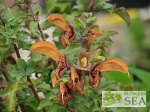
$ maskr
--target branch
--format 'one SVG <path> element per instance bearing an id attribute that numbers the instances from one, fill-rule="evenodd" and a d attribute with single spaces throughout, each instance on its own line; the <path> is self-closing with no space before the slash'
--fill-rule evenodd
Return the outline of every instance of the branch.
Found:
<path id="1" fill-rule="evenodd" d="M 92 13 L 92 16 L 94 16 L 94 7 L 96 0 L 89 0 L 89 2 L 88 7 Z"/>
<path id="2" fill-rule="evenodd" d="M 6 80 L 6 81 L 11 83 L 11 82 L 8 77 L 9 75 L 9 74 L 5 65 L 4 61 L 2 59 L 1 64 L 2 72 Z"/>
<path id="3" fill-rule="evenodd" d="M 35 89 L 35 88 L 29 76 L 27 76 L 27 79 L 30 84 L 29 86 L 31 89 L 35 97 L 39 104 L 41 101 L 41 100 L 36 90 Z M 14 49 L 16 53 L 18 58 L 21 58 L 17 45 L 14 44 Z M 42 111 L 45 112 L 47 111 L 43 108 Z"/>
<path id="4" fill-rule="evenodd" d="M 28 7 L 30 12 L 31 12 L 31 14 L 34 19 L 34 20 L 38 20 L 38 19 L 34 14 L 30 4 L 28 1 L 25 1 Z M 38 29 L 41 35 L 42 40 L 45 41 L 45 36 L 39 23 L 38 21 Z"/>

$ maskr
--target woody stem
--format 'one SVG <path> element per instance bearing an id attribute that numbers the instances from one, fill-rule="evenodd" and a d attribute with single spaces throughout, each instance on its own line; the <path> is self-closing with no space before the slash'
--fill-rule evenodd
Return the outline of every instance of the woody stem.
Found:
<path id="1" fill-rule="evenodd" d="M 29 86 L 31 89 L 35 97 L 39 104 L 41 101 L 41 100 L 37 92 L 36 91 L 34 86 L 29 76 L 27 76 L 27 81 L 31 84 Z M 18 48 L 16 44 L 14 44 L 14 49 L 16 53 L 18 58 L 21 58 Z M 47 111 L 43 108 L 42 111 L 45 112 Z"/>

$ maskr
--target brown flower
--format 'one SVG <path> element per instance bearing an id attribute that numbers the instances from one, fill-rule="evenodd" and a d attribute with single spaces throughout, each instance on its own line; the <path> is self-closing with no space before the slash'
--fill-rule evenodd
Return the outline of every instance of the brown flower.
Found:
<path id="1" fill-rule="evenodd" d="M 70 46 L 70 42 L 74 39 L 74 30 L 73 26 L 67 24 L 66 20 L 64 18 L 61 14 L 56 14 L 58 13 L 54 14 L 53 14 L 48 17 L 48 21 L 53 23 L 57 26 L 64 31 L 64 33 L 61 37 L 61 42 L 63 47 L 66 48 L 69 44 Z"/>
<path id="2" fill-rule="evenodd" d="M 71 91 L 66 84 L 65 84 L 61 82 L 60 83 L 58 96 L 56 97 L 56 101 L 57 101 L 63 106 L 67 104 L 69 100 L 70 101 L 71 100 L 73 95 Z"/>
<path id="3" fill-rule="evenodd" d="M 89 85 L 94 88 L 95 88 L 99 85 L 101 77 L 102 77 L 102 75 L 99 68 L 100 68 L 100 64 L 96 64 L 92 69 L 90 72 L 89 77 Z"/>
<path id="4" fill-rule="evenodd" d="M 123 72 L 124 73 L 128 73 L 128 68 L 126 64 L 121 60 L 117 58 L 111 58 L 105 61 L 101 64 L 96 64 L 92 69 L 90 72 L 89 77 L 90 78 L 89 81 L 90 86 L 94 87 L 95 88 L 99 85 L 101 77 L 102 77 L 102 72 L 117 71 Z"/>
<path id="5" fill-rule="evenodd" d="M 74 39 L 74 30 L 73 26 L 69 25 L 70 30 L 69 31 L 65 31 L 63 35 L 61 37 L 61 42 L 63 47 L 66 48 L 69 44 L 70 46 L 70 42 Z"/>
<path id="6" fill-rule="evenodd" d="M 83 87 L 84 89 L 85 80 L 83 79 L 81 79 L 81 75 L 82 75 L 80 70 L 75 70 L 72 66 L 71 68 L 70 79 L 68 83 L 69 88 L 72 89 L 72 90 L 80 93 L 83 94 L 84 92 Z"/>
<path id="7" fill-rule="evenodd" d="M 66 56 L 65 56 L 61 58 L 57 67 L 55 71 L 53 76 L 52 77 L 52 86 L 55 87 L 58 82 L 60 78 L 64 73 L 67 69 L 68 65 L 68 59 L 67 61 Z"/>
<path id="8" fill-rule="evenodd" d="M 40 41 L 38 42 L 37 42 L 31 46 L 31 51 L 38 52 L 44 54 L 48 56 L 54 60 L 59 62 L 59 63 L 55 71 L 53 76 L 52 77 L 52 84 L 54 88 L 58 82 L 60 78 L 64 73 L 67 69 L 68 65 L 68 60 L 67 62 L 66 56 L 62 56 L 56 46 L 55 46 L 49 42 L 45 41 Z"/>

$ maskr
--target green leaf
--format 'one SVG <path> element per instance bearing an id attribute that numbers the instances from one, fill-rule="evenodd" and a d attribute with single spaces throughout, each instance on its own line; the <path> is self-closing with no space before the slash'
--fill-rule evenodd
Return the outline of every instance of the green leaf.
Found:
<path id="1" fill-rule="evenodd" d="M 30 112 L 42 112 L 37 110 L 37 105 L 38 105 L 35 101 L 33 102 L 29 102 L 24 104 L 26 105 L 28 110 L 30 110 Z"/>
<path id="2" fill-rule="evenodd" d="M 3 15 L 5 20 L 9 21 L 8 22 L 12 20 L 13 18 L 14 20 L 15 15 L 14 11 L 12 9 L 8 8 L 7 10 Z"/>
<path id="3" fill-rule="evenodd" d="M 60 52 L 63 54 L 69 54 L 79 51 L 81 48 L 82 47 L 78 44 L 70 44 L 70 46 L 69 46 L 65 49 L 64 49 Z"/>
<path id="4" fill-rule="evenodd" d="M 25 18 L 27 14 L 24 12 L 18 11 L 15 16 L 15 17 L 11 22 L 11 24 L 15 25 L 15 23 L 17 23 L 20 19 Z"/>
<path id="5" fill-rule="evenodd" d="M 31 59 L 36 62 L 42 59 L 43 55 L 39 53 L 35 52 L 31 52 Z"/>
<path id="6" fill-rule="evenodd" d="M 24 70 L 26 67 L 26 62 L 22 59 L 19 58 L 17 61 L 17 65 L 19 68 L 19 66 L 23 67 Z"/>
<path id="7" fill-rule="evenodd" d="M 25 74 L 27 76 L 31 75 L 34 71 L 34 69 L 32 68 L 27 68 Z"/>
<path id="8" fill-rule="evenodd" d="M 130 17 L 125 8 L 123 7 L 119 8 L 118 8 L 113 11 L 113 13 L 117 14 L 119 16 L 126 22 L 129 27 L 130 23 Z"/>
<path id="9" fill-rule="evenodd" d="M 9 112 L 14 111 L 17 103 L 17 100 L 16 93 L 19 89 L 19 83 L 17 82 L 12 85 L 8 86 L 4 92 L 2 97 L 4 100 L 6 104 L 6 110 Z"/>
<path id="10" fill-rule="evenodd" d="M 31 21 L 29 25 L 29 28 L 31 32 L 35 35 L 37 35 L 37 25 L 38 25 L 37 21 Z"/>
<path id="11" fill-rule="evenodd" d="M 51 88 L 49 84 L 41 84 L 37 86 L 37 88 L 42 89 L 49 91 L 51 90 Z"/>
<path id="12" fill-rule="evenodd" d="M 42 8 L 37 4 L 31 6 L 34 14 L 38 14 L 37 13 L 41 14 L 42 12 Z"/>
<path id="13" fill-rule="evenodd" d="M 105 72 L 101 74 L 106 77 L 107 75 L 110 81 L 111 80 L 118 82 L 121 82 L 125 84 L 125 85 L 131 83 L 132 83 L 132 77 L 130 77 L 126 74 L 125 74 L 121 72 L 114 71 L 110 72 Z"/>
<path id="14" fill-rule="evenodd" d="M 21 73 L 20 72 L 16 70 L 12 70 L 10 73 L 11 76 L 14 77 L 21 77 Z"/>
<path id="15" fill-rule="evenodd" d="M 19 71 L 21 74 L 22 76 L 25 72 L 25 71 L 23 67 L 22 66 L 18 66 L 20 67 L 17 67 Z"/>
<path id="16" fill-rule="evenodd" d="M 48 92 L 50 93 L 46 94 L 45 99 L 47 100 L 51 100 L 55 98 L 56 97 L 52 92 Z"/>
<path id="17" fill-rule="evenodd" d="M 0 4 L 0 11 L 6 7 L 2 4 Z"/>
<path id="18" fill-rule="evenodd" d="M 50 108 L 49 111 L 50 112 L 58 112 L 58 110 L 59 110 L 61 106 L 57 103 L 53 102 L 53 103 Z"/>
<path id="19" fill-rule="evenodd" d="M 137 76 L 141 81 L 142 79 L 142 83 L 146 84 L 148 88 L 149 87 L 150 89 L 150 72 L 137 68 L 131 68 L 133 67 L 129 68 L 129 71 L 133 74 Z"/>
<path id="20" fill-rule="evenodd" d="M 84 27 L 84 25 L 80 19 L 81 18 L 76 18 L 74 21 L 76 27 L 80 29 L 83 29 Z"/>
<path id="21" fill-rule="evenodd" d="M 82 104 L 83 105 L 79 104 L 74 104 L 75 109 L 76 109 L 80 112 L 91 112 L 93 110 L 89 110 L 91 109 L 86 106 Z"/>
<path id="22" fill-rule="evenodd" d="M 45 106 L 50 106 L 52 103 L 52 101 L 50 101 L 46 99 L 47 100 L 43 100 L 42 103 L 41 101 L 38 107 L 37 108 L 38 110 L 42 110 L 40 109 L 47 107 Z"/>

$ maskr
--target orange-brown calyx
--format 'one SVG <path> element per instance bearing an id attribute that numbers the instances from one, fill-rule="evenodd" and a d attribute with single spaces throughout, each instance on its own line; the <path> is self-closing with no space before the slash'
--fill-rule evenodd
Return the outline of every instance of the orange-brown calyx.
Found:
<path id="1" fill-rule="evenodd" d="M 75 37 L 74 34 L 74 30 L 73 26 L 69 25 L 70 30 L 69 31 L 65 31 L 63 35 L 61 37 L 61 43 L 63 47 L 64 48 L 65 48 L 70 45 L 70 43 L 74 38 Z"/>
<path id="2" fill-rule="evenodd" d="M 89 77 L 89 85 L 94 88 L 95 88 L 99 85 L 101 77 L 102 77 L 102 75 L 99 69 L 101 68 L 99 68 L 100 64 L 96 64 L 92 69 L 90 72 Z"/>
<path id="3" fill-rule="evenodd" d="M 66 57 L 67 56 L 65 56 L 61 58 L 57 67 L 55 71 L 53 76 L 52 77 L 52 86 L 55 87 L 56 85 L 60 79 L 60 78 L 64 73 L 67 69 L 68 65 L 68 61 Z"/>
<path id="4" fill-rule="evenodd" d="M 71 91 L 66 84 L 65 84 L 61 82 L 60 81 L 59 92 L 59 93 L 57 97 L 56 96 L 56 101 L 57 101 L 63 106 L 65 106 L 68 102 L 69 101 L 71 100 L 73 95 Z"/>
<path id="5" fill-rule="evenodd" d="M 83 87 L 84 89 L 85 80 L 83 79 L 81 79 L 81 75 L 82 75 L 80 70 L 77 70 L 72 67 L 71 68 L 70 79 L 68 83 L 69 88 L 72 89 L 72 90 L 80 93 L 83 94 L 84 92 Z"/>

